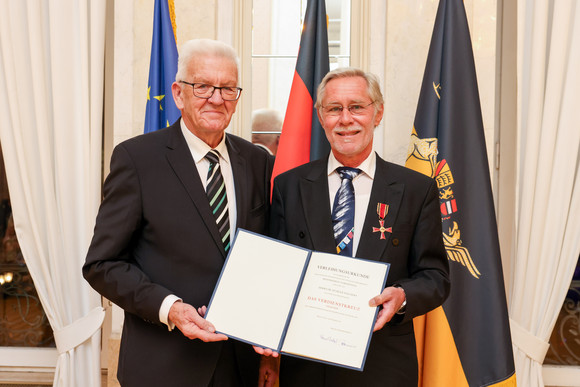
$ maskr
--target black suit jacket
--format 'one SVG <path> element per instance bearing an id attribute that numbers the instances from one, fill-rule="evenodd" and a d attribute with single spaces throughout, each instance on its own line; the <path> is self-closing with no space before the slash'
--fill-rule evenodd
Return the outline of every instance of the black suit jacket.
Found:
<path id="1" fill-rule="evenodd" d="M 308 381 L 308 385 L 317 386 L 417 386 L 417 361 L 412 318 L 425 313 L 442 304 L 449 292 L 448 264 L 442 240 L 438 193 L 435 181 L 414 171 L 385 161 L 377 156 L 375 174 L 370 198 L 356 256 L 362 258 L 387 262 L 391 264 L 387 281 L 388 286 L 397 283 L 404 288 L 407 299 L 406 313 L 402 316 L 398 315 L 381 330 L 373 334 L 364 372 L 360 372 L 287 357 L 282 358 L 281 385 L 299 385 Z M 336 243 L 333 235 L 327 171 L 327 158 L 298 167 L 275 178 L 272 201 L 271 236 L 313 250 L 332 253 L 336 253 Z M 389 204 L 389 208 L 384 227 L 392 227 L 392 233 L 385 232 L 385 239 L 380 239 L 380 232 L 373 232 L 373 227 L 379 227 L 377 203 Z"/>
<path id="2" fill-rule="evenodd" d="M 224 345 L 233 345 L 240 371 L 250 387 L 256 385 L 259 358 L 250 346 L 231 340 L 227 342 L 205 343 L 199 340 L 188 340 L 177 328 L 171 332 L 159 321 L 159 307 L 167 295 L 174 294 L 195 307 L 208 304 L 224 262 L 225 256 L 216 225 L 200 178 L 178 122 L 166 129 L 133 138 L 118 145 L 114 150 L 111 161 L 111 171 L 104 184 L 104 199 L 98 213 L 94 234 L 83 269 L 84 278 L 100 293 L 125 310 L 125 318 L 121 342 L 118 377 L 123 386 L 206 386 L 210 380 Z M 267 233 L 269 210 L 269 196 L 272 162 L 266 153 L 241 138 L 226 133 L 226 143 L 233 170 L 237 211 L 237 226 L 260 233 Z"/>

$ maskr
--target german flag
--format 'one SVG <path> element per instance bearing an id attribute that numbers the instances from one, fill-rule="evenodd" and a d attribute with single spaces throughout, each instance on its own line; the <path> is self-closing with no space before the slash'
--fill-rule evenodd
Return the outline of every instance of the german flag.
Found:
<path id="1" fill-rule="evenodd" d="M 317 88 L 321 80 L 329 72 L 329 58 L 326 7 L 324 0 L 309 0 L 307 4 L 297 61 L 290 94 L 273 171 L 272 180 L 279 174 L 310 161 L 318 159 L 324 156 L 330 151 L 330 147 L 318 119 L 314 106 Z"/>
<path id="2" fill-rule="evenodd" d="M 155 0 L 153 32 L 150 63 L 144 131 L 146 133 L 167 127 L 174 123 L 180 116 L 180 112 L 177 108 L 173 99 L 171 87 L 176 75 L 178 57 L 175 34 L 175 18 L 173 0 Z"/>
<path id="3" fill-rule="evenodd" d="M 463 0 L 440 0 L 416 113 L 406 166 L 436 179 L 440 196 L 443 238 L 450 265 L 451 293 L 443 306 L 415 320 L 420 373 L 420 386 L 516 386 L 516 379 L 496 222 L 472 46 Z"/>

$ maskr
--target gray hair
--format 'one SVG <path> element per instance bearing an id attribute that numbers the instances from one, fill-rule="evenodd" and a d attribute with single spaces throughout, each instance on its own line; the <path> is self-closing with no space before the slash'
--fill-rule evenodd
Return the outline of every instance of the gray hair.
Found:
<path id="1" fill-rule="evenodd" d="M 345 67 L 343 68 L 338 68 L 332 71 L 328 72 L 321 82 L 318 87 L 315 108 L 319 110 L 322 105 L 322 100 L 324 99 L 328 82 L 334 79 L 356 77 L 362 77 L 366 82 L 368 87 L 367 92 L 369 96 L 376 106 L 385 103 L 381 92 L 378 77 L 370 72 L 366 72 L 360 69 L 352 67 Z"/>
<path id="2" fill-rule="evenodd" d="M 252 112 L 252 142 L 264 144 L 268 146 L 275 142 L 280 135 L 280 133 L 260 133 L 263 132 L 281 132 L 283 123 L 281 115 L 278 111 L 270 109 L 258 109 Z"/>
<path id="3" fill-rule="evenodd" d="M 180 47 L 178 59 L 178 69 L 175 77 L 175 81 L 178 82 L 186 79 L 187 73 L 187 68 L 192 59 L 197 56 L 213 56 L 220 57 L 232 60 L 235 64 L 238 72 L 238 79 L 240 79 L 240 61 L 234 49 L 230 46 L 220 41 L 209 39 L 193 39 L 186 42 Z"/>
<path id="4" fill-rule="evenodd" d="M 282 127 L 282 118 L 279 112 L 275 110 L 269 109 L 258 109 L 253 111 L 252 116 L 252 132 L 277 131 L 281 131 Z"/>

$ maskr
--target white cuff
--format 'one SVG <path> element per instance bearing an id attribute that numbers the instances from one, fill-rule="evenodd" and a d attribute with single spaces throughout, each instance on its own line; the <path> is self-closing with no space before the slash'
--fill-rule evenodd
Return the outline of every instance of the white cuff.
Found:
<path id="1" fill-rule="evenodd" d="M 170 309 L 173 304 L 178 301 L 182 301 L 183 300 L 174 295 L 168 295 L 163 301 L 160 308 L 159 313 L 159 318 L 162 323 L 168 326 L 168 330 L 170 331 L 174 329 L 175 325 L 173 322 L 169 321 L 169 317 L 168 317 Z"/>

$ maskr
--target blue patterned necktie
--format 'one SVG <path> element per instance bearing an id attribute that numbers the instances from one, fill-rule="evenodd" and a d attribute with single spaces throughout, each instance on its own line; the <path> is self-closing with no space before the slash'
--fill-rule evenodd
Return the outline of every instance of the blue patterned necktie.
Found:
<path id="1" fill-rule="evenodd" d="M 353 256 L 352 246 L 352 242 L 354 234 L 354 225 L 355 203 L 354 188 L 352 179 L 360 173 L 361 169 L 346 167 L 338 167 L 337 171 L 341 179 L 341 184 L 335 197 L 332 215 L 333 228 L 337 254 L 349 256 Z"/>
<path id="2" fill-rule="evenodd" d="M 210 162 L 207 179 L 207 186 L 206 190 L 211 210 L 215 218 L 224 248 L 226 253 L 228 252 L 230 245 L 230 232 L 229 219 L 228 204 L 225 184 L 219 162 L 219 154 L 214 148 L 206 154 L 205 158 Z"/>

